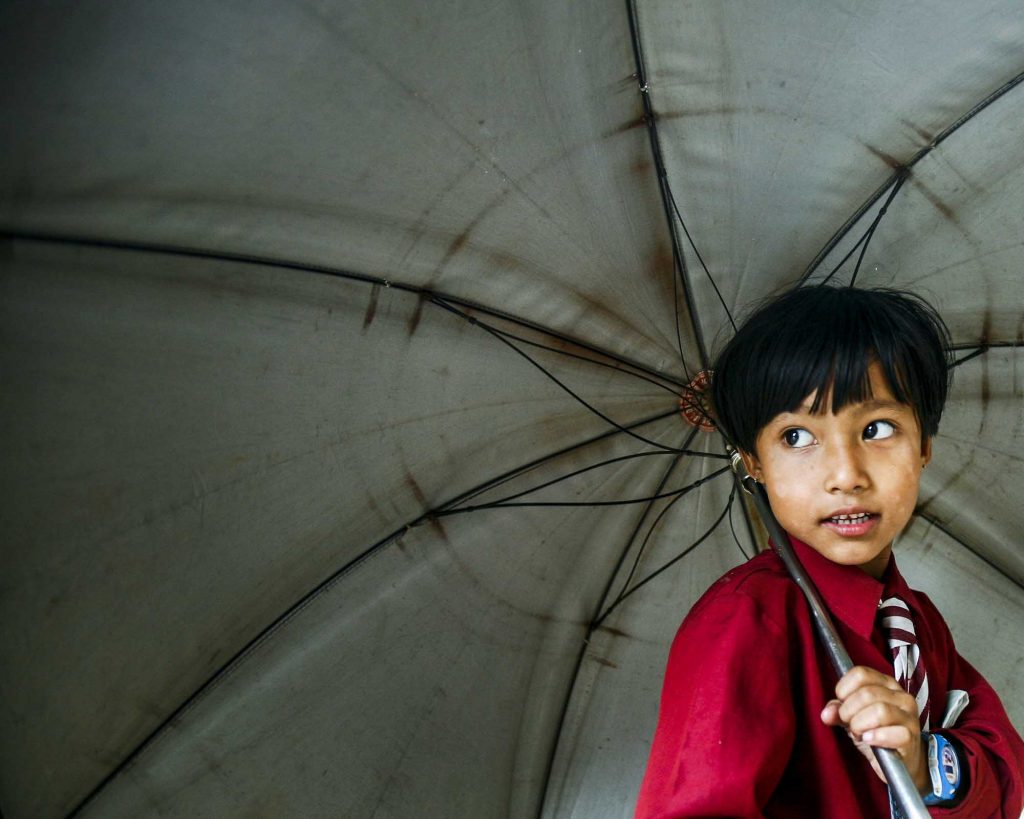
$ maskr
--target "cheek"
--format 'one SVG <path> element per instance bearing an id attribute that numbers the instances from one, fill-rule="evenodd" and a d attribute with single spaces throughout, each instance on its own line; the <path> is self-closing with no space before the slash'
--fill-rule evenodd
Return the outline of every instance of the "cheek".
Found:
<path id="1" fill-rule="evenodd" d="M 765 485 L 771 507 L 775 515 L 784 526 L 788 522 L 793 520 L 795 515 L 808 507 L 807 500 L 796 482 L 776 481 Z"/>
<path id="2" fill-rule="evenodd" d="M 921 469 L 913 465 L 894 471 L 894 493 L 899 499 L 902 505 L 907 506 L 912 511 L 916 504 L 919 492 Z"/>

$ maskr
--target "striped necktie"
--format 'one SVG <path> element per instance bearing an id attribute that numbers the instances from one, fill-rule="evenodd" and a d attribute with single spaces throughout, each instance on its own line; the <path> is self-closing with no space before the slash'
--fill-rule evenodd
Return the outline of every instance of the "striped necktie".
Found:
<path id="1" fill-rule="evenodd" d="M 879 613 L 891 652 L 895 679 L 906 691 L 915 697 L 920 717 L 922 731 L 929 731 L 930 711 L 928 700 L 929 689 L 927 677 L 909 608 L 899 597 L 894 596 L 880 601 Z"/>

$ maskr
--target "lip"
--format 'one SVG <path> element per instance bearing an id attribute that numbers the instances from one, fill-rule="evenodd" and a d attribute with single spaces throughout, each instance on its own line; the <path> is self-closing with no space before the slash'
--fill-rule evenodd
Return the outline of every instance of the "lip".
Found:
<path id="1" fill-rule="evenodd" d="M 835 510 L 829 515 L 822 519 L 820 525 L 844 537 L 857 537 L 865 535 L 872 531 L 878 524 L 881 515 L 859 507 L 848 507 Z M 832 520 L 838 516 L 847 516 L 857 519 L 846 522 Z"/>

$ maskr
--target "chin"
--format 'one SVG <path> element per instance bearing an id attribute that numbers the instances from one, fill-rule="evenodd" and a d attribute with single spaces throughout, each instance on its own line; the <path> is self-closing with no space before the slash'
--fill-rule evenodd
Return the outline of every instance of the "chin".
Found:
<path id="1" fill-rule="evenodd" d="M 830 544 L 819 546 L 809 542 L 814 549 L 832 562 L 843 565 L 862 566 L 872 563 L 880 558 L 886 550 L 886 546 L 870 546 L 852 543 L 846 544 Z"/>

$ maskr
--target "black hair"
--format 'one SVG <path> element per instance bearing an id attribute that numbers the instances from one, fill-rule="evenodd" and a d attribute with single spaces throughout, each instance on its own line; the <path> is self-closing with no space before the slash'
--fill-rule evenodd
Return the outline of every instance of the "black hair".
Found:
<path id="1" fill-rule="evenodd" d="M 812 413 L 824 412 L 823 399 L 831 393 L 831 411 L 835 413 L 849 403 L 867 400 L 871 395 L 868 367 L 879 361 L 895 399 L 914 408 L 925 439 L 935 435 L 949 389 L 951 373 L 948 356 L 950 332 L 931 304 L 911 293 L 883 288 L 867 289 L 819 285 L 790 290 L 765 302 L 754 311 L 720 353 L 714 366 L 711 395 L 716 422 L 726 438 L 743 451 L 754 453 L 758 433 L 776 414 L 795 411 L 806 397 L 816 391 Z"/>

